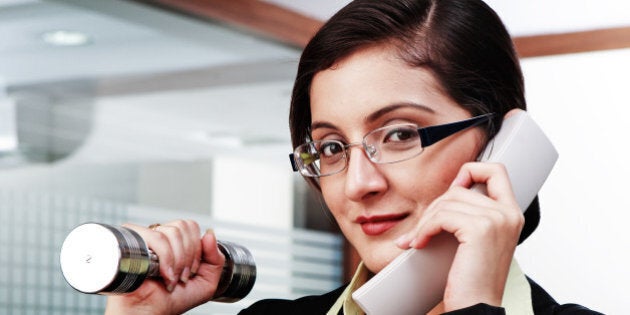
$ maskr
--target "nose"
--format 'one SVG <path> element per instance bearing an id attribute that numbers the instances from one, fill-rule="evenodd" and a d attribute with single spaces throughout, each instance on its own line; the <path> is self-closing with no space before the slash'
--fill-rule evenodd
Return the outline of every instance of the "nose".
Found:
<path id="1" fill-rule="evenodd" d="M 361 146 L 348 148 L 350 151 L 355 150 L 349 156 L 348 164 L 346 172 L 345 193 L 348 198 L 354 201 L 360 201 L 383 192 L 387 189 L 387 180 L 376 164 L 372 163 Z"/>

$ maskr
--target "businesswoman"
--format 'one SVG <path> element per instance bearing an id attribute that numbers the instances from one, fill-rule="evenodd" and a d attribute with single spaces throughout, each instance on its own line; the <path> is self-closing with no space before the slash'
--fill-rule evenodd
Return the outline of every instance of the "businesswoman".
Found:
<path id="1" fill-rule="evenodd" d="M 244 310 L 241 314 L 359 314 L 363 312 L 351 301 L 351 292 L 380 271 L 399 254 L 411 247 L 421 250 L 440 232 L 452 233 L 459 242 L 442 300 L 430 313 L 469 314 L 526 314 L 595 313 L 577 305 L 559 305 L 537 285 L 523 274 L 513 259 L 515 247 L 533 231 L 538 221 L 538 201 L 534 201 L 524 216 L 516 203 L 506 171 L 500 164 L 475 162 L 481 151 L 500 128 L 503 118 L 512 111 L 526 109 L 521 69 L 509 35 L 496 14 L 481 0 L 361 0 L 351 2 L 328 21 L 307 45 L 301 57 L 291 100 L 290 126 L 294 151 L 292 157 L 293 166 L 321 194 L 344 235 L 357 250 L 362 262 L 351 284 L 320 296 L 310 296 L 295 300 L 262 300 Z M 205 233 L 200 242 L 198 224 L 188 221 L 175 221 L 151 229 L 129 225 L 141 234 L 160 257 L 163 281 L 150 280 L 131 295 L 108 297 L 107 314 L 161 314 L 181 313 L 213 298 L 224 259 L 211 232 Z M 443 137 L 429 143 L 418 134 L 418 128 L 430 126 L 449 130 Z M 487 195 L 469 189 L 475 182 L 487 185 Z"/>

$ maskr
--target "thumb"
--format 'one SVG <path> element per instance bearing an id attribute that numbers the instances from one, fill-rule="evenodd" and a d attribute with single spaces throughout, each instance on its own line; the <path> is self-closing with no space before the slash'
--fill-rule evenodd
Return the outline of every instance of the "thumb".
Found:
<path id="1" fill-rule="evenodd" d="M 208 229 L 201 239 L 202 245 L 203 257 L 203 261 L 206 263 L 217 266 L 223 266 L 225 259 L 224 255 L 221 252 L 218 247 L 216 237 L 212 229 Z"/>

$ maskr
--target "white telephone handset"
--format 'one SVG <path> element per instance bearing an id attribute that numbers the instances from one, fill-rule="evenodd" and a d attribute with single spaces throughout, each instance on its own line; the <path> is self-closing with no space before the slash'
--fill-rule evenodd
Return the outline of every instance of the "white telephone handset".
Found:
<path id="1" fill-rule="evenodd" d="M 361 287 L 352 294 L 354 301 L 368 314 L 426 314 L 442 300 L 447 278 L 458 244 L 453 235 L 446 233 L 442 233 L 433 237 L 425 248 L 420 250 L 410 249 L 405 251 Z M 519 110 L 504 119 L 502 129 L 488 145 L 479 160 L 505 164 L 518 205 L 524 212 L 535 197 L 550 173 L 558 157 L 557 152 L 550 141 L 539 127 L 525 111 Z M 485 185 L 475 185 L 471 188 L 485 193 Z"/>

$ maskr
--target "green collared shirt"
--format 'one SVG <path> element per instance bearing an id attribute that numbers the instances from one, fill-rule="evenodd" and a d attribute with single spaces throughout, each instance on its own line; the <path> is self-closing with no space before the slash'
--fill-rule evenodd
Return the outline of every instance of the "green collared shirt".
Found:
<path id="1" fill-rule="evenodd" d="M 527 280 L 520 268 L 517 262 L 513 258 L 510 268 L 502 300 L 502 307 L 506 310 L 506 314 L 515 315 L 534 315 L 532 306 L 531 289 Z M 358 267 L 350 283 L 336 301 L 326 315 L 337 315 L 342 308 L 345 315 L 364 315 L 364 313 L 351 297 L 352 293 L 368 280 L 368 271 L 362 262 Z"/>

